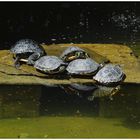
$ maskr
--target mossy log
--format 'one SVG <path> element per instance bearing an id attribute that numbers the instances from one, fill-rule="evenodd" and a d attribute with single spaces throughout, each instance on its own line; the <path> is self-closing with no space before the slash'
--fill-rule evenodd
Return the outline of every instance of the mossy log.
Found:
<path id="1" fill-rule="evenodd" d="M 94 60 L 98 62 L 98 63 L 107 62 L 109 61 L 114 64 L 120 64 L 126 75 L 126 78 L 124 82 L 133 83 L 140 83 L 140 64 L 138 60 L 134 55 L 132 51 L 129 47 L 124 45 L 110 44 L 55 44 L 51 45 L 42 45 L 47 53 L 49 55 L 53 55 L 60 56 L 61 54 L 66 48 L 67 47 L 71 45 L 76 46 L 78 46 L 86 50 Z M 64 77 L 60 75 L 59 77 L 51 77 L 48 75 L 38 72 L 34 67 L 23 64 L 19 69 L 15 69 L 13 65 L 13 57 L 9 50 L 1 50 L 0 53 L 0 84 L 41 84 L 46 85 L 57 84 L 61 84 L 82 83 L 91 83 L 91 82 L 95 83 L 95 81 L 91 78 L 87 79 L 80 77 L 82 78 L 70 78 Z"/>

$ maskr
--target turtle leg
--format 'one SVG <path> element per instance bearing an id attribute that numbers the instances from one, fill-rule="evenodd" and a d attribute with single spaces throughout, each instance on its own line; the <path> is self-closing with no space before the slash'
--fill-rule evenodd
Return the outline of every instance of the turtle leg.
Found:
<path id="1" fill-rule="evenodd" d="M 88 95 L 87 100 L 92 101 L 96 98 L 93 96 L 89 96 Z"/>
<path id="2" fill-rule="evenodd" d="M 18 55 L 16 55 L 16 57 L 14 61 L 14 65 L 16 69 L 17 67 L 17 70 L 20 66 L 20 56 Z"/>
<path id="3" fill-rule="evenodd" d="M 40 53 L 34 53 L 30 56 L 29 56 L 27 64 L 30 65 L 34 65 L 35 61 L 41 56 Z"/>

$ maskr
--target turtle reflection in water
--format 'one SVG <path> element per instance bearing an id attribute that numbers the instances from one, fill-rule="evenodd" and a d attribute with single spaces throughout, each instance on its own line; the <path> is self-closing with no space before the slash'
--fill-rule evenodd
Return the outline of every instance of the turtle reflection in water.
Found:
<path id="1" fill-rule="evenodd" d="M 68 85 L 64 85 L 60 87 L 67 93 L 70 94 L 75 94 L 79 96 L 80 97 L 86 98 L 87 100 L 91 101 L 95 100 L 93 99 L 95 98 L 99 97 L 98 98 L 102 97 L 109 96 L 109 97 L 112 101 L 112 96 L 119 92 L 120 88 L 121 89 L 120 85 L 113 87 L 108 87 L 99 85 L 91 84 L 72 84 Z"/>
<path id="2" fill-rule="evenodd" d="M 60 86 L 66 93 L 71 94 L 75 94 L 81 97 L 83 97 L 79 94 L 88 93 L 92 93 L 96 88 L 97 90 L 97 86 L 92 84 L 88 84 L 84 85 L 86 84 L 82 84 L 72 83 L 74 84 L 66 85 L 62 85 Z"/>
<path id="3" fill-rule="evenodd" d="M 30 39 L 22 39 L 18 41 L 11 47 L 10 51 L 14 54 L 14 65 L 16 68 L 20 67 L 20 62 L 27 62 L 28 65 L 34 65 L 35 61 L 41 57 L 42 56 L 46 54 L 44 49 L 36 42 Z"/>
<path id="4" fill-rule="evenodd" d="M 112 96 L 119 92 L 121 88 L 121 87 L 122 86 L 118 85 L 114 87 L 110 87 L 98 85 L 98 88 L 92 93 L 93 94 L 89 96 L 86 98 L 90 101 L 93 101 L 94 99 L 95 98 L 100 97 L 98 98 L 107 96 L 111 99 L 109 100 L 113 100 Z"/>

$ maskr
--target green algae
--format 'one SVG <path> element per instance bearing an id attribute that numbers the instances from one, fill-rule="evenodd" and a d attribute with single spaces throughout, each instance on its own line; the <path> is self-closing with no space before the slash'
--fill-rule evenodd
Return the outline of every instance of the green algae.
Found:
<path id="1" fill-rule="evenodd" d="M 18 138 L 21 133 L 25 133 L 29 134 L 31 138 L 35 137 L 36 138 L 45 137 L 43 136 L 47 134 L 49 138 L 54 137 L 74 137 L 75 133 L 78 133 L 79 129 L 77 130 L 75 129 L 79 126 L 79 122 L 81 125 L 81 122 L 82 122 L 82 124 L 84 120 L 82 121 L 78 121 L 82 119 L 76 118 L 68 117 L 69 118 L 61 117 L 43 117 L 39 118 L 32 118 L 32 120 L 28 119 L 21 119 L 20 121 L 15 119 L 7 120 L 0 121 L 1 123 L 0 127 L 1 126 L 3 128 L 4 132 L 1 131 L 0 134 L 1 137 L 5 137 Z M 77 127 L 72 127 L 75 126 L 75 122 L 77 125 L 78 123 Z M 5 132 L 11 132 L 6 134 L 5 133 Z M 84 128 L 86 127 L 83 124 Z M 29 124 L 31 123 L 32 125 Z M 5 126 L 4 128 L 3 126 Z M 74 133 L 72 132 L 74 131 Z"/>
<path id="2" fill-rule="evenodd" d="M 139 130 L 131 130 L 127 128 L 121 126 L 121 118 L 117 119 L 113 119 L 99 118 L 79 117 L 40 117 L 38 118 L 34 118 L 30 119 L 26 118 L 22 118 L 21 120 L 13 119 L 6 119 L 0 120 L 0 126 L 3 130 L 0 130 L 0 137 L 3 138 L 19 138 L 20 136 L 23 138 L 46 138 L 47 135 L 47 138 L 139 138 L 140 136 Z"/>

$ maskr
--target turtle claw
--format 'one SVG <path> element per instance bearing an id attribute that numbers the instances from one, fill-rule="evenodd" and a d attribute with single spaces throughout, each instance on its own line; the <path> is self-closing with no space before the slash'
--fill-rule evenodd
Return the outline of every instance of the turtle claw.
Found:
<path id="1" fill-rule="evenodd" d="M 95 97 L 94 96 L 90 96 L 88 97 L 87 98 L 88 101 L 93 101 Z"/>
<path id="2" fill-rule="evenodd" d="M 14 68 L 19 69 L 20 65 L 20 63 L 17 63 L 13 65 L 16 67 Z"/>
<path id="3" fill-rule="evenodd" d="M 19 63 L 20 57 L 18 56 L 17 55 L 14 61 L 14 65 L 16 69 L 19 69 L 20 65 L 20 61 Z"/>

